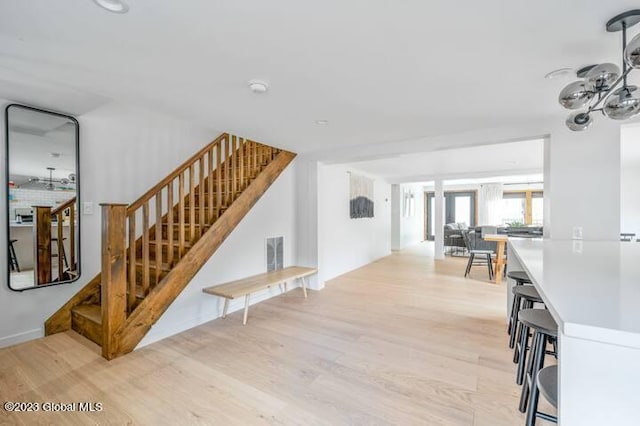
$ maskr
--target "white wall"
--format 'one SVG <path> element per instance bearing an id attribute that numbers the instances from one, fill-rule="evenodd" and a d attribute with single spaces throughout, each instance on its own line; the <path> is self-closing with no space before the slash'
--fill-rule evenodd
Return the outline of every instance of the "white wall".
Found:
<path id="1" fill-rule="evenodd" d="M 392 185 L 392 204 L 391 208 L 392 222 L 391 240 L 392 250 L 401 250 L 412 245 L 419 243 L 424 240 L 424 194 L 423 185 L 416 183 L 411 184 L 396 184 Z M 413 211 L 411 215 L 405 216 L 403 207 L 405 190 L 413 192 Z"/>
<path id="2" fill-rule="evenodd" d="M 621 224 L 620 228 L 621 232 L 629 232 L 636 233 L 636 237 L 640 237 L 640 142 L 640 126 L 624 126 L 621 131 Z"/>
<path id="3" fill-rule="evenodd" d="M 296 237 L 297 261 L 299 266 L 318 267 L 318 161 L 310 160 L 304 156 L 298 156 L 296 159 L 296 166 L 295 170 L 296 174 Z M 318 290 L 322 287 L 321 286 L 317 275 L 309 277 L 309 287 Z"/>
<path id="4" fill-rule="evenodd" d="M 391 187 L 391 250 L 401 250 L 401 213 L 402 215 L 401 206 L 401 195 L 400 184 L 392 184 Z"/>
<path id="5" fill-rule="evenodd" d="M 555 239 L 571 239 L 573 227 L 582 227 L 584 240 L 619 240 L 620 226 L 620 123 L 600 116 L 589 129 L 581 132 L 570 131 L 561 119 L 553 123 L 550 134 L 549 142 L 545 144 L 544 196 L 545 210 L 544 224 L 546 236 Z"/>
<path id="6" fill-rule="evenodd" d="M 374 218 L 351 219 L 349 209 L 349 172 L 360 173 L 348 165 L 320 165 L 318 167 L 318 262 L 320 287 L 328 280 L 390 254 L 391 248 L 391 186 L 381 179 L 370 176 L 374 181 Z"/>
<path id="7" fill-rule="evenodd" d="M 247 215 L 171 305 L 141 342 L 140 347 L 222 316 L 223 299 L 202 293 L 202 288 L 261 273 L 266 271 L 265 238 L 276 236 L 284 236 L 284 267 L 296 264 L 295 209 L 295 159 L 255 205 Z M 272 289 L 252 294 L 249 301 L 253 304 L 272 296 L 281 293 L 276 287 Z M 230 301 L 229 313 L 244 307 L 244 298 Z M 286 297 L 302 297 L 301 292 L 292 294 Z"/>

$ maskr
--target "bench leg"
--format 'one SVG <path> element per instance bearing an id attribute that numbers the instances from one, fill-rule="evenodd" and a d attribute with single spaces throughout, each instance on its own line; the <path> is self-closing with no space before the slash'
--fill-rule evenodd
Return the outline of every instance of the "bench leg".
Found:
<path id="1" fill-rule="evenodd" d="M 249 305 L 249 295 L 248 293 L 245 297 L 245 306 L 243 320 L 243 325 L 246 325 L 247 321 Z"/>
<path id="2" fill-rule="evenodd" d="M 306 278 L 304 277 L 302 277 L 301 280 L 302 287 L 304 295 L 305 300 L 307 297 L 306 282 Z"/>
<path id="3" fill-rule="evenodd" d="M 225 319 L 228 311 L 229 299 L 227 298 L 225 298 L 224 303 L 222 318 Z"/>

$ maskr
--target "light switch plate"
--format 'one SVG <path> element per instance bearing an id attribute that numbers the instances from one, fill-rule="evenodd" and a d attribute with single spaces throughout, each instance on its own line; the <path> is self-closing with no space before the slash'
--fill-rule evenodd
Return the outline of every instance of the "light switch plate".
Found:
<path id="1" fill-rule="evenodd" d="M 94 209 L 93 202 L 83 202 L 83 214 L 86 215 L 93 215 L 94 211 Z"/>

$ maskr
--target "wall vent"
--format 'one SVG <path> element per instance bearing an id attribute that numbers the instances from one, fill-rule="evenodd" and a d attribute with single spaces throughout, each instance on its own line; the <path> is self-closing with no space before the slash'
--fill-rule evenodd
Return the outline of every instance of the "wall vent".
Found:
<path id="1" fill-rule="evenodd" d="M 266 250 L 267 272 L 271 271 L 278 270 L 283 268 L 283 249 L 284 239 L 283 235 L 278 237 L 270 237 L 266 239 Z"/>

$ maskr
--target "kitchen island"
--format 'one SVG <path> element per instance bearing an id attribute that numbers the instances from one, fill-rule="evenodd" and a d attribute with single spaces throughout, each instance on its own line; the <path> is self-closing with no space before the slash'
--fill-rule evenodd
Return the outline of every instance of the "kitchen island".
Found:
<path id="1" fill-rule="evenodd" d="M 640 244 L 627 242 L 534 240 L 510 238 L 508 246 L 509 270 L 523 270 L 527 272 L 558 325 L 559 400 L 558 405 L 559 423 L 566 426 L 609 425 L 640 425 L 640 392 L 637 387 L 640 382 Z M 510 300 L 512 283 L 510 279 L 508 293 Z"/>

